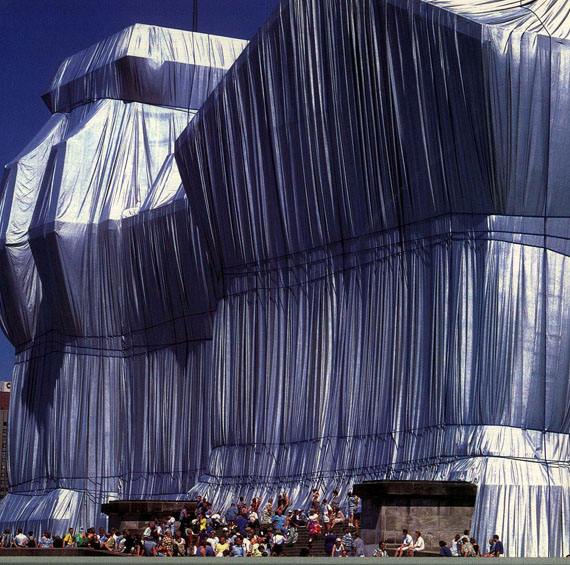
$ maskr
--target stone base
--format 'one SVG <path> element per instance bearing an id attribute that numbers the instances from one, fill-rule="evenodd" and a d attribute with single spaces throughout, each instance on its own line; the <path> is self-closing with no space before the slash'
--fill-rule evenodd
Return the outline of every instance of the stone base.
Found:
<path id="1" fill-rule="evenodd" d="M 186 507 L 193 511 L 196 507 L 196 501 L 160 501 L 162 500 L 130 501 L 120 500 L 107 503 L 101 506 L 101 511 L 108 516 L 108 528 L 114 527 L 121 530 L 126 528 L 131 530 L 132 533 L 142 533 L 146 527 L 149 521 L 166 516 L 171 515 L 175 517 L 177 521 L 182 508 Z"/>
<path id="2" fill-rule="evenodd" d="M 402 543 L 402 529 L 407 529 L 412 536 L 417 529 L 421 532 L 427 548 L 439 550 L 439 540 L 445 540 L 449 546 L 457 533 L 462 535 L 465 529 L 470 530 L 477 489 L 474 484 L 463 482 L 423 481 L 371 481 L 354 486 L 354 491 L 362 500 L 362 520 L 360 525 L 364 543 L 377 543 L 381 540 L 391 543 Z"/>

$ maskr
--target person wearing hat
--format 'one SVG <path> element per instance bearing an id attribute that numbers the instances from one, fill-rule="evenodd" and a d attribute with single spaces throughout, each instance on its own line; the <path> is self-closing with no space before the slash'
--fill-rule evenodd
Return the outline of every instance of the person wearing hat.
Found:
<path id="1" fill-rule="evenodd" d="M 335 543 L 332 549 L 330 556 L 333 557 L 341 557 L 343 556 L 343 552 L 347 552 L 346 551 L 341 538 L 336 538 Z"/>

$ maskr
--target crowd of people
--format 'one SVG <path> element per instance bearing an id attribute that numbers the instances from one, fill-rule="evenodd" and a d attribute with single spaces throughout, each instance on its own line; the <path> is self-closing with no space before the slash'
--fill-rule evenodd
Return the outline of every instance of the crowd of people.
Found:
<path id="1" fill-rule="evenodd" d="M 142 533 L 112 528 L 107 532 L 105 528 L 70 529 L 64 536 L 52 536 L 51 531 L 45 531 L 38 539 L 31 530 L 26 534 L 20 529 L 14 534 L 6 528 L 0 542 L 0 548 L 87 548 L 136 556 L 263 557 L 283 555 L 285 547 L 297 544 L 301 527 L 307 532 L 298 556 L 312 556 L 317 538 L 326 556 L 334 557 L 364 556 L 364 542 L 360 536 L 361 500 L 350 491 L 343 506 L 338 491 L 333 491 L 331 498 L 322 498 L 316 489 L 311 492 L 310 510 L 291 509 L 288 494 L 283 491 L 275 499 L 271 498 L 262 507 L 260 498 L 254 497 L 249 503 L 242 497 L 224 512 L 214 511 L 211 503 L 199 496 L 196 503 L 185 505 L 178 514 L 158 517 L 148 523 Z M 466 529 L 462 536 L 458 533 L 448 547 L 446 541 L 439 541 L 441 557 L 498 557 L 504 555 L 503 545 L 497 534 L 489 542 L 489 549 L 485 553 Z M 401 543 L 395 550 L 395 557 L 420 555 L 427 547 L 420 531 L 416 531 L 413 537 L 404 529 Z M 382 541 L 374 553 L 374 557 L 388 557 L 386 542 Z M 342 534 L 338 533 L 337 525 L 342 525 Z"/>
<path id="2" fill-rule="evenodd" d="M 483 552 L 476 539 L 469 536 L 469 530 L 464 530 L 463 536 L 456 534 L 454 539 L 451 543 L 451 547 L 447 547 L 446 541 L 439 541 L 440 551 L 440 555 L 446 557 L 500 557 L 504 556 L 504 549 L 503 544 L 498 534 L 495 534 L 489 541 L 489 547 L 487 552 Z"/>
<path id="3" fill-rule="evenodd" d="M 446 541 L 439 541 L 440 553 L 440 557 L 499 557 L 504 556 L 504 548 L 502 542 L 497 534 L 492 537 L 489 541 L 489 548 L 487 552 L 483 553 L 479 545 L 474 537 L 470 537 L 469 530 L 464 530 L 463 535 L 456 534 L 449 547 Z M 402 529 L 403 537 L 402 542 L 395 552 L 395 557 L 401 557 L 405 556 L 412 557 L 419 555 L 425 550 L 425 542 L 420 531 L 415 531 L 415 536 L 413 537 L 409 534 L 407 529 Z M 373 555 L 377 557 L 387 557 L 386 543 L 382 540 Z"/>
<path id="4" fill-rule="evenodd" d="M 195 504 L 184 505 L 178 516 L 172 515 L 154 518 L 142 533 L 112 528 L 107 532 L 104 528 L 70 529 L 64 536 L 54 536 L 47 530 L 37 539 L 31 530 L 26 536 L 20 528 L 15 535 L 6 528 L 0 543 L 2 548 L 86 548 L 139 556 L 254 557 L 281 556 L 286 545 L 292 546 L 298 542 L 300 528 L 306 528 L 308 536 L 298 555 L 310 556 L 317 537 L 323 541 L 326 554 L 335 557 L 354 555 L 364 555 L 364 544 L 359 534 L 361 503 L 359 497 L 349 491 L 346 503 L 346 514 L 342 511 L 339 492 L 335 490 L 330 498 L 321 498 L 319 491 L 315 488 L 311 494 L 311 502 L 308 513 L 299 508 L 291 509 L 288 494 L 284 491 L 261 507 L 261 500 L 257 496 L 247 503 L 242 496 L 223 513 L 214 510 L 211 503 L 199 496 Z M 343 537 L 337 537 L 332 531 L 337 524 L 345 525 Z"/>

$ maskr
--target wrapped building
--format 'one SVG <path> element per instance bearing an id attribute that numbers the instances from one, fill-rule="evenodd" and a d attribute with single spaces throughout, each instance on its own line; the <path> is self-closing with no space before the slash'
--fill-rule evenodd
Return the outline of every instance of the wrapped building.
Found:
<path id="1" fill-rule="evenodd" d="M 232 65 L 245 43 L 138 26 L 79 55 L 63 64 L 45 100 L 55 114 L 36 139 L 6 170 L 0 207 L 2 277 L 0 281 L 2 324 L 17 349 L 11 416 L 11 490 L 0 510 L 0 520 L 76 522 L 96 516 L 97 504 L 110 498 L 190 497 L 204 493 L 222 508 L 238 494 L 268 496 L 285 487 L 296 505 L 306 504 L 311 486 L 345 491 L 353 484 L 372 479 L 468 481 L 478 485 L 472 530 L 480 542 L 498 531 L 511 556 L 558 556 L 569 552 L 570 314 L 568 148 L 569 88 L 568 6 L 562 1 L 538 0 L 530 5 L 510 1 L 292 0 L 282 3 Z M 162 64 L 145 64 L 145 56 L 158 57 Z"/>

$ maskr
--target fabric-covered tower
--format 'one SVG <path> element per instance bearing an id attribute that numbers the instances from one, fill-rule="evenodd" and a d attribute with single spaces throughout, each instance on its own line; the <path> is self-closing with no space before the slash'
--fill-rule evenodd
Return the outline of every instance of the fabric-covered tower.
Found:
<path id="1" fill-rule="evenodd" d="M 560 0 L 538 0 L 530 6 L 504 0 L 487 2 L 399 0 L 293 0 L 283 3 L 217 87 L 177 143 L 176 158 L 198 227 L 204 235 L 220 284 L 214 325 L 212 383 L 221 400 L 214 405 L 213 449 L 207 473 L 194 490 L 227 503 L 237 490 L 268 494 L 283 484 L 297 502 L 306 501 L 313 484 L 329 491 L 371 479 L 464 480 L 479 484 L 472 530 L 481 543 L 497 532 L 504 538 L 509 556 L 559 556 L 569 553 L 570 310 L 569 243 L 570 116 L 568 3 Z"/>
<path id="2" fill-rule="evenodd" d="M 138 25 L 72 58 L 62 66 L 45 100 L 55 113 L 36 139 L 6 168 L 0 202 L 0 312 L 3 326 L 17 350 L 10 428 L 11 491 L 0 507 L 0 521 L 59 528 L 96 520 L 99 503 L 109 498 L 182 497 L 205 493 L 221 509 L 238 494 L 268 496 L 286 487 L 294 505 L 306 504 L 311 486 L 327 491 L 371 479 L 464 480 L 479 484 L 472 532 L 481 541 L 500 532 L 511 556 L 558 556 L 569 552 L 570 310 L 569 134 L 570 94 L 566 78 L 570 67 L 568 4 L 560 0 L 470 2 L 455 0 L 290 0 L 282 3 L 230 70 L 226 71 L 245 43 Z"/>
<path id="3" fill-rule="evenodd" d="M 62 533 L 66 528 L 101 524 L 100 504 L 114 498 L 182 498 L 197 480 L 210 445 L 200 430 L 209 409 L 207 403 L 197 403 L 195 390 L 207 391 L 210 371 L 213 298 L 208 263 L 191 218 L 173 155 L 175 141 L 247 42 L 137 24 L 63 61 L 44 99 L 53 115 L 36 137 L 5 169 L 0 198 L 0 309 L 3 328 L 16 349 L 10 418 L 10 490 L 0 505 L 0 523 Z"/>

